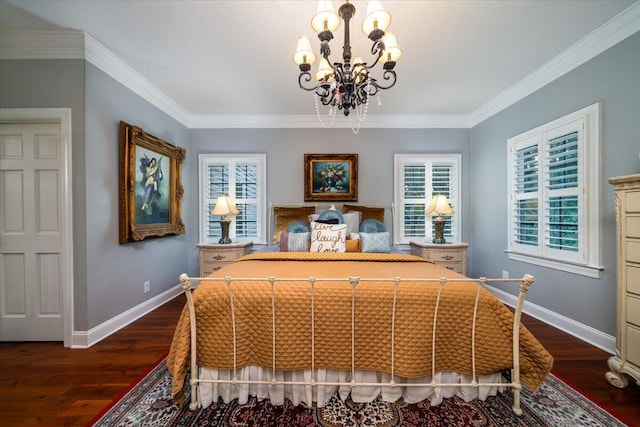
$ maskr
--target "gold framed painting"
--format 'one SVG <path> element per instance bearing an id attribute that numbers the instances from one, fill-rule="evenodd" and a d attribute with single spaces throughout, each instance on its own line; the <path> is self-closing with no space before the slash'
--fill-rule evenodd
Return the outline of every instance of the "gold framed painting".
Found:
<path id="1" fill-rule="evenodd" d="M 185 234 L 185 227 L 181 217 L 181 203 L 184 192 L 181 179 L 181 168 L 186 155 L 186 151 L 146 132 L 138 126 L 134 126 L 120 121 L 120 179 L 119 202 L 120 207 L 119 230 L 119 240 L 120 244 L 173 235 Z"/>
<path id="2" fill-rule="evenodd" d="M 304 201 L 357 201 L 357 197 L 358 183 L 357 179 L 358 173 L 358 154 L 304 154 L 305 171 L 304 184 Z"/>

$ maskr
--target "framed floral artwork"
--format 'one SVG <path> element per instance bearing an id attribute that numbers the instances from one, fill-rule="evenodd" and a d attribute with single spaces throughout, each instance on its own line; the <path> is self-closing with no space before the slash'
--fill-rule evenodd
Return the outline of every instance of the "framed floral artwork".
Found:
<path id="1" fill-rule="evenodd" d="M 120 203 L 119 242 L 122 244 L 141 240 L 185 233 L 185 227 L 181 217 L 181 203 L 184 191 L 181 180 L 181 168 L 186 155 L 186 151 L 146 132 L 142 128 L 120 121 L 120 184 L 119 199 Z"/>
<path id="2" fill-rule="evenodd" d="M 357 201 L 357 194 L 358 154 L 304 154 L 305 173 L 304 182 L 304 201 Z"/>

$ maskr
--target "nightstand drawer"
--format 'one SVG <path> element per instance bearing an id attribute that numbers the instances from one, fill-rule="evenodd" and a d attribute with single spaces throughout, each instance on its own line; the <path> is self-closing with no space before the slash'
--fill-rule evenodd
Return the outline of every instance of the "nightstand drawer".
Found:
<path id="1" fill-rule="evenodd" d="M 207 276 L 213 272 L 218 270 L 229 264 L 229 262 L 203 262 L 202 267 L 202 273 L 203 277 Z"/>
<path id="2" fill-rule="evenodd" d="M 439 264 L 445 263 L 460 262 L 463 260 L 463 253 L 460 251 L 441 251 L 431 250 L 429 258 L 433 261 L 437 262 Z"/>
<path id="3" fill-rule="evenodd" d="M 201 277 L 205 277 L 215 271 L 219 270 L 225 266 L 246 254 L 251 252 L 252 242 L 244 242 L 242 243 L 220 244 L 198 244 L 199 253 L 200 275 Z"/>
<path id="4" fill-rule="evenodd" d="M 444 267 L 448 269 L 456 272 L 462 274 L 464 273 L 463 266 L 462 262 L 437 262 L 438 265 Z"/>
<path id="5" fill-rule="evenodd" d="M 424 242 L 410 241 L 411 251 L 412 254 L 430 260 L 443 267 L 457 272 L 466 276 L 466 264 L 468 243 L 456 243 L 436 244 Z"/>
<path id="6" fill-rule="evenodd" d="M 224 261 L 228 262 L 232 261 L 236 259 L 242 255 L 242 251 L 238 251 L 234 250 L 235 251 L 227 251 L 203 252 L 202 254 L 203 258 L 203 262 L 207 263 L 212 262 Z"/>

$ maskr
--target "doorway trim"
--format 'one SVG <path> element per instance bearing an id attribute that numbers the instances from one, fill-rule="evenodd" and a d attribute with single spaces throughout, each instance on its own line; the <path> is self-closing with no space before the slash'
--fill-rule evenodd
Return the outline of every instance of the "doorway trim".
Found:
<path id="1" fill-rule="evenodd" d="M 74 327 L 74 310 L 73 297 L 74 291 L 73 258 L 73 227 L 72 178 L 72 124 L 70 108 L 22 108 L 18 109 L 0 108 L 0 123 L 26 123 L 43 122 L 58 123 L 60 127 L 60 140 L 62 152 L 62 213 L 61 218 L 62 258 L 62 292 L 63 314 L 63 330 L 64 347 L 71 347 Z"/>

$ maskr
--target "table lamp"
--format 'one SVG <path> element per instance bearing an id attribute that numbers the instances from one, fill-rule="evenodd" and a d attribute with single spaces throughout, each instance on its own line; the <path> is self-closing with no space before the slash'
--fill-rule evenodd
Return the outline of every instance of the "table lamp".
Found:
<path id="1" fill-rule="evenodd" d="M 432 243 L 441 244 L 446 243 L 444 236 L 444 231 L 445 219 L 441 215 L 450 215 L 454 213 L 445 195 L 438 194 L 433 196 L 432 200 L 425 212 L 426 215 L 432 215 L 437 217 L 432 220 L 435 226 L 435 236 Z"/>
<path id="2" fill-rule="evenodd" d="M 239 212 L 235 206 L 229 195 L 218 195 L 214 209 L 211 212 L 212 215 L 217 215 L 221 216 L 220 221 L 222 236 L 218 243 L 223 244 L 230 244 L 231 240 L 229 237 L 229 227 L 231 220 L 227 215 L 237 215 Z"/>

